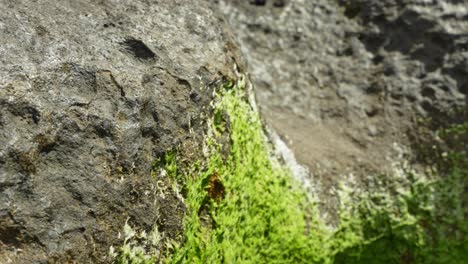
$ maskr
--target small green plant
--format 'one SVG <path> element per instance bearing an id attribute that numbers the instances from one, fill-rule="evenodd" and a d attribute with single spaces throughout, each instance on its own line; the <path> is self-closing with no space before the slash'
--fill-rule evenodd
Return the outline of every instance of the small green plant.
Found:
<path id="1" fill-rule="evenodd" d="M 431 174 L 425 176 L 419 175 L 406 166 L 398 173 L 400 177 L 392 176 L 392 181 L 373 192 L 364 192 L 341 214 L 342 224 L 330 241 L 334 241 L 336 249 L 348 243 L 348 247 L 343 247 L 334 254 L 336 263 L 467 263 L 468 244 L 466 238 L 468 230 L 468 224 L 465 218 L 468 213 L 466 206 L 467 196 L 465 191 L 468 175 L 467 156 L 463 149 L 468 145 L 468 127 L 465 123 L 460 125 L 450 125 L 437 131 L 439 141 L 430 144 L 431 148 L 424 150 L 426 155 L 431 155 L 439 158 L 429 160 L 434 167 Z M 355 235 L 345 238 L 340 232 L 344 226 L 348 230 L 343 233 Z M 337 234 L 343 238 L 337 240 Z"/>
<path id="2" fill-rule="evenodd" d="M 245 78 L 239 80 L 227 82 L 221 87 L 213 110 L 205 160 L 196 162 L 191 168 L 184 170 L 177 167 L 177 151 L 168 151 L 162 161 L 155 162 L 155 170 L 163 171 L 171 178 L 184 185 L 184 198 L 187 209 L 184 224 L 184 241 L 175 246 L 173 254 L 164 259 L 157 251 L 148 252 L 148 244 L 141 246 L 141 238 L 126 225 L 124 245 L 116 252 L 117 263 L 154 263 L 161 260 L 171 263 L 378 263 L 467 263 L 468 244 L 466 238 L 467 229 L 466 186 L 468 171 L 466 152 L 453 139 L 464 139 L 468 133 L 468 124 L 439 130 L 439 137 L 456 147 L 434 148 L 436 156 L 444 157 L 444 169 L 434 169 L 433 174 L 422 175 L 415 172 L 406 163 L 396 167 L 395 175 L 376 177 L 376 187 L 362 192 L 343 186 L 340 195 L 342 206 L 339 214 L 340 222 L 337 228 L 331 229 L 323 223 L 314 204 L 309 201 L 306 194 L 290 175 L 289 171 L 278 163 L 273 157 L 258 114 L 251 106 L 246 98 Z M 228 132 L 231 145 L 227 154 L 223 152 L 223 147 L 218 141 Z"/>
<path id="3" fill-rule="evenodd" d="M 156 173 L 161 173 L 164 175 L 162 176 L 167 176 L 171 179 L 177 181 L 178 183 L 182 183 L 183 179 L 179 177 L 182 175 L 178 173 L 177 158 L 177 151 L 174 149 L 171 150 L 168 150 L 162 158 L 161 157 L 156 159 L 153 163 L 153 176 L 156 176 Z"/>

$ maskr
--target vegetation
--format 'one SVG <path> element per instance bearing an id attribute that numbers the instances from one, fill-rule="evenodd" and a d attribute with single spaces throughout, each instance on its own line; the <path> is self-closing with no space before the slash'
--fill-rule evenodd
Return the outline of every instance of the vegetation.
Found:
<path id="1" fill-rule="evenodd" d="M 418 174 L 405 164 L 397 166 L 393 177 L 376 177 L 376 189 L 370 192 L 355 192 L 344 185 L 340 196 L 342 203 L 339 227 L 331 229 L 321 222 L 315 207 L 290 175 L 288 171 L 272 158 L 271 151 L 258 116 L 246 99 L 245 81 L 242 77 L 238 82 L 229 82 L 222 87 L 214 109 L 211 133 L 207 140 L 208 151 L 205 163 L 197 163 L 188 171 L 177 170 L 177 154 L 169 153 L 164 163 L 172 177 L 185 186 L 185 200 L 188 210 L 185 220 L 185 242 L 176 246 L 173 254 L 167 255 L 164 261 L 170 263 L 467 263 L 468 246 L 465 235 L 467 230 L 464 184 L 467 180 L 468 170 L 466 153 L 459 149 L 441 154 L 450 166 L 444 170 L 436 168 L 426 176 Z M 117 263 L 152 263 L 156 260 L 139 249 L 133 253 L 126 238 L 126 243 L 119 252 Z M 462 124 L 439 130 L 439 136 L 448 142 L 455 138 L 459 139 L 468 136 L 468 125 Z M 218 139 L 227 134 L 230 139 L 230 148 L 226 156 Z"/>
<path id="2" fill-rule="evenodd" d="M 133 230 L 127 223 L 125 223 L 124 230 L 124 244 L 119 248 L 118 252 L 115 252 L 113 247 L 110 248 L 110 255 L 115 258 L 115 262 L 121 264 L 147 264 L 156 263 L 159 256 L 159 252 L 155 249 L 160 238 L 157 229 L 153 230 L 148 236 L 145 232 L 138 233 Z M 149 252 L 147 252 L 146 248 L 150 248 L 153 249 Z"/>
<path id="3" fill-rule="evenodd" d="M 173 263 L 295 263 L 308 262 L 318 256 L 313 253 L 319 251 L 320 243 L 311 244 L 309 237 L 313 235 L 307 227 L 313 223 L 307 223 L 304 213 L 309 205 L 300 190 L 291 181 L 287 171 L 270 160 L 270 154 L 259 118 L 245 99 L 242 80 L 238 83 L 225 85 L 215 110 L 209 158 L 206 167 L 194 174 L 187 176 L 188 192 L 186 202 L 191 211 L 186 220 L 186 242 L 178 248 L 172 258 Z M 215 139 L 225 132 L 229 133 L 231 141 L 229 157 L 223 157 L 220 150 L 222 146 L 218 146 Z M 203 222 L 203 216 L 213 220 Z M 227 113 L 227 121 L 223 116 Z"/>

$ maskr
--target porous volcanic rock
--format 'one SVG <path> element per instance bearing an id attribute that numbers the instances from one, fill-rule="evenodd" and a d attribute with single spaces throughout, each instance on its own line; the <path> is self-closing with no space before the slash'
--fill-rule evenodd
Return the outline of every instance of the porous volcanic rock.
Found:
<path id="1" fill-rule="evenodd" d="M 341 181 L 368 184 L 374 175 L 391 172 L 391 164 L 401 152 L 394 145 L 410 145 L 406 131 L 414 129 L 416 117 L 435 117 L 442 114 L 455 113 L 467 107 L 468 79 L 468 6 L 467 0 L 449 1 L 437 1 L 361 0 L 357 1 L 307 0 L 271 0 L 259 1 L 221 0 L 218 5 L 231 25 L 247 61 L 255 85 L 258 103 L 266 120 L 292 149 L 298 161 L 309 168 L 312 181 L 316 183 L 323 208 L 333 216 L 339 203 L 335 187 Z"/>
<path id="2" fill-rule="evenodd" d="M 130 225 L 140 230 L 151 230 L 155 224 L 168 239 L 178 240 L 182 232 L 182 218 L 185 206 L 167 186 L 161 186 L 158 176 L 150 177 L 153 161 L 168 150 L 179 147 L 181 158 L 194 161 L 200 153 L 204 130 L 202 112 L 211 99 L 211 84 L 223 76 L 232 76 L 237 52 L 221 18 L 207 1 L 170 1 L 64 0 L 58 1 L 34 0 L 0 0 L 0 141 L 0 263 L 29 263 L 108 263 L 106 256 L 111 245 L 118 246 L 123 242 L 119 234 L 128 218 Z M 168 191 L 163 197 L 156 194 L 164 187 Z"/>

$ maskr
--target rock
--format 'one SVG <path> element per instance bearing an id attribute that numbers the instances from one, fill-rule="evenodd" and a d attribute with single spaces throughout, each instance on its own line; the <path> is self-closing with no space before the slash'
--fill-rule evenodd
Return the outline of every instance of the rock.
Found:
<path id="1" fill-rule="evenodd" d="M 379 132 L 377 128 L 375 126 L 371 125 L 368 128 L 368 135 L 372 137 L 373 137 L 377 136 Z"/>
<path id="2" fill-rule="evenodd" d="M 356 176 L 366 182 L 372 173 L 381 174 L 391 169 L 387 157 L 396 157 L 392 143 L 408 144 L 406 132 L 415 128 L 414 116 L 433 117 L 445 112 L 466 108 L 467 67 L 468 27 L 466 1 L 406 1 L 382 0 L 337 1 L 319 0 L 315 1 L 299 0 L 288 1 L 280 8 L 268 5 L 253 7 L 241 1 L 220 1 L 219 8 L 225 14 L 235 33 L 249 66 L 256 88 L 258 103 L 267 122 L 271 124 L 280 136 L 289 136 L 293 143 L 289 144 L 301 164 L 307 165 L 317 186 L 322 187 L 321 201 L 334 201 L 328 191 L 327 182 L 347 181 L 348 167 L 352 167 Z M 336 173 L 318 172 L 316 164 L 323 164 L 328 156 L 338 164 Z M 371 161 L 363 168 L 347 157 L 349 151 L 362 160 Z M 379 134 L 379 140 L 369 141 L 368 134 L 376 136 L 377 130 L 368 128 L 373 127 L 386 132 Z M 329 140 L 317 140 L 326 134 Z"/>
<path id="3" fill-rule="evenodd" d="M 138 230 L 150 231 L 156 224 L 166 242 L 170 239 L 180 240 L 184 205 L 171 190 L 162 199 L 159 178 L 150 176 L 153 161 L 167 151 L 180 146 L 180 156 L 193 160 L 199 158 L 204 130 L 201 114 L 211 99 L 211 83 L 223 76 L 233 76 L 232 68 L 235 62 L 241 63 L 238 54 L 222 19 L 209 4 L 203 1 L 93 1 L 89 0 L 65 1 L 25 0 L 11 1 L 1 0 L 0 5 L 0 140 L 0 263 L 108 263 L 107 254 L 110 246 L 120 246 L 123 238 L 118 236 L 126 220 Z"/>

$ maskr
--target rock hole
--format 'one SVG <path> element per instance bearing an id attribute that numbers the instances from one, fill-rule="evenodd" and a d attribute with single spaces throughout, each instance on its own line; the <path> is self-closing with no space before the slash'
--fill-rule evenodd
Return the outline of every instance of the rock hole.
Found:
<path id="1" fill-rule="evenodd" d="M 276 0 L 273 4 L 274 7 L 280 8 L 284 7 L 286 3 L 285 2 L 284 0 Z"/>
<path id="2" fill-rule="evenodd" d="M 464 94 L 464 95 L 468 96 L 468 81 L 466 81 L 466 82 L 459 86 L 459 89 L 460 93 Z"/>
<path id="3" fill-rule="evenodd" d="M 194 91 L 192 92 L 191 92 L 189 96 L 190 98 L 193 102 L 197 102 L 200 101 L 200 97 L 198 93 Z"/>
<path id="4" fill-rule="evenodd" d="M 23 109 L 23 116 L 27 118 L 31 118 L 34 124 L 38 124 L 40 120 L 41 116 L 38 110 L 32 107 L 28 106 Z"/>
<path id="5" fill-rule="evenodd" d="M 186 80 L 182 79 L 178 79 L 177 82 L 178 84 L 187 87 L 185 88 L 189 88 L 191 87 L 190 83 Z"/>
<path id="6" fill-rule="evenodd" d="M 351 19 L 355 18 L 357 16 L 361 13 L 362 9 L 360 3 L 346 2 L 345 6 L 345 10 L 344 12 L 345 16 Z"/>
<path id="7" fill-rule="evenodd" d="M 383 62 L 384 58 L 382 55 L 376 55 L 372 60 L 374 64 L 379 64 Z"/>
<path id="8" fill-rule="evenodd" d="M 437 108 L 434 107 L 432 103 L 426 100 L 422 102 L 420 103 L 422 104 L 420 104 L 424 111 L 425 111 L 429 114 L 436 114 L 437 112 Z"/>
<path id="9" fill-rule="evenodd" d="M 20 240 L 22 235 L 21 236 L 21 231 L 19 226 L 11 224 L 12 225 L 3 225 L 0 229 L 0 240 L 4 245 L 8 245 L 18 247 L 22 244 Z"/>
<path id="10" fill-rule="evenodd" d="M 429 87 L 424 87 L 421 92 L 422 96 L 427 97 L 433 99 L 435 99 L 435 90 Z"/>
<path id="11" fill-rule="evenodd" d="M 38 148 L 39 152 L 44 153 L 48 153 L 52 151 L 56 144 L 54 139 L 51 137 L 41 134 L 40 134 L 35 137 L 34 142 L 38 144 Z"/>
<path id="12" fill-rule="evenodd" d="M 139 59 L 146 60 L 150 60 L 155 58 L 156 57 L 155 53 L 148 48 L 141 40 L 139 40 L 132 38 L 128 38 L 123 42 L 121 43 L 127 51 L 131 52 L 133 56 L 134 56 Z"/>
<path id="13" fill-rule="evenodd" d="M 266 4 L 266 0 L 250 0 L 250 4 L 252 5 L 261 6 L 265 6 Z"/>
<path id="14" fill-rule="evenodd" d="M 406 95 L 407 100 L 412 103 L 413 103 L 417 101 L 417 98 L 413 95 Z"/>

